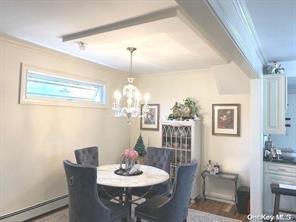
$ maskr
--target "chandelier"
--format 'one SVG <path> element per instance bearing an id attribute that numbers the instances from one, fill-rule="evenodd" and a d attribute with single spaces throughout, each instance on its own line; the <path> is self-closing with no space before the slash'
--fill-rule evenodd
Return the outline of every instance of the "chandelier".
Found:
<path id="1" fill-rule="evenodd" d="M 144 96 L 144 104 L 142 108 L 142 114 L 141 111 L 141 105 L 140 103 L 141 99 L 141 95 L 139 91 L 136 86 L 133 85 L 134 78 L 130 77 L 126 80 L 128 80 L 128 84 L 123 87 L 122 93 L 118 90 L 117 89 L 114 93 L 115 102 L 114 100 L 113 106 L 114 116 L 117 117 L 125 117 L 128 119 L 128 123 L 130 123 L 131 118 L 141 117 L 145 117 L 148 111 L 149 111 L 148 103 L 147 105 L 149 98 L 150 100 L 150 96 L 147 92 Z M 133 52 L 137 49 L 133 47 L 128 47 L 127 49 L 130 53 L 130 75 L 132 76 L 133 68 Z"/>

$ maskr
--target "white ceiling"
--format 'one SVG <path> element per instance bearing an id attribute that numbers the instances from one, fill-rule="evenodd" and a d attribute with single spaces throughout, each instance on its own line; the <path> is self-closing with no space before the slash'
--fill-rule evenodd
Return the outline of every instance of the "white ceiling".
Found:
<path id="1" fill-rule="evenodd" d="M 262 46 L 262 50 L 266 57 L 268 61 L 287 61 L 296 60 L 296 0 L 245 0 L 246 3 L 253 21 L 256 31 Z"/>
<path id="2" fill-rule="evenodd" d="M 50 48 L 65 52 L 94 62 L 127 71 L 129 67 L 129 54 L 126 50 L 126 46 L 133 46 L 138 47 L 134 59 L 135 73 L 154 73 L 176 71 L 180 70 L 204 68 L 225 63 L 223 59 L 195 32 L 190 28 L 178 17 L 174 17 L 160 20 L 100 34 L 79 39 L 87 43 L 86 49 L 82 51 L 78 49 L 77 40 L 62 43 L 61 36 L 120 21 L 125 19 L 176 6 L 176 2 L 172 0 L 124 0 L 120 1 L 116 0 L 105 0 L 89 1 L 85 0 L 75 1 L 51 1 L 47 0 L 41 1 L 22 1 L 0 0 L 0 32 L 34 43 Z"/>

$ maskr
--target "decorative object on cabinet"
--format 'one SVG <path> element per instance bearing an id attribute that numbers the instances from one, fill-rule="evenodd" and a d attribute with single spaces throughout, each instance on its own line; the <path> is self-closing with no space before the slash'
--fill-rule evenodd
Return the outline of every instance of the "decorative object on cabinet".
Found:
<path id="1" fill-rule="evenodd" d="M 181 164 L 186 163 L 190 163 L 192 159 L 197 159 L 198 165 L 196 175 L 194 182 L 193 189 L 191 195 L 191 199 L 193 200 L 201 196 L 201 178 L 200 176 L 201 172 L 200 168 L 201 162 L 201 119 L 197 118 L 199 119 L 193 120 L 180 121 L 174 120 L 169 120 L 161 122 L 162 128 L 162 147 L 173 150 L 174 156 L 171 165 L 170 173 L 172 180 L 174 180 L 176 172 L 177 167 Z"/>
<path id="2" fill-rule="evenodd" d="M 213 135 L 234 136 L 240 136 L 240 104 L 213 104 L 212 107 L 212 133 Z"/>
<path id="3" fill-rule="evenodd" d="M 267 134 L 282 134 L 282 135 L 286 133 L 286 129 L 285 125 L 286 123 L 285 118 L 287 107 L 287 79 L 285 75 L 280 74 L 276 75 L 264 75 L 263 78 L 264 84 L 263 88 L 264 92 L 263 104 L 264 122 L 264 133 Z"/>
<path id="4" fill-rule="evenodd" d="M 197 101 L 193 98 L 187 97 L 184 101 L 184 105 L 183 118 L 195 119 L 196 118 L 199 116 L 199 108 L 197 104 Z"/>
<path id="5" fill-rule="evenodd" d="M 221 168 L 219 164 L 217 163 L 213 164 L 211 160 L 210 159 L 207 165 L 207 171 L 212 175 L 219 174 L 221 170 Z"/>
<path id="6" fill-rule="evenodd" d="M 193 99 L 194 98 L 186 97 L 188 98 L 184 99 L 183 104 L 181 103 L 175 102 L 174 106 L 171 108 L 172 112 L 169 116 L 168 119 L 171 120 L 177 120 L 196 119 L 199 115 L 199 108 L 197 100 Z"/>
<path id="7" fill-rule="evenodd" d="M 153 130 L 158 131 L 159 129 L 159 123 L 160 105 L 158 104 L 148 104 L 147 112 L 144 115 L 143 112 L 143 108 L 145 108 L 145 105 L 141 105 L 141 116 L 140 129 L 143 130 Z"/>
<path id="8" fill-rule="evenodd" d="M 280 63 L 279 63 L 275 61 L 272 61 L 274 62 L 268 64 L 264 66 L 264 74 L 284 74 L 285 70 Z"/>

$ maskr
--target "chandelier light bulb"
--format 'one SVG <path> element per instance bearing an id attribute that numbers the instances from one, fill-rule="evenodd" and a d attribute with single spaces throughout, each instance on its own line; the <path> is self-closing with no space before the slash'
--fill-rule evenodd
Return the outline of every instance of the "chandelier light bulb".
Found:
<path id="1" fill-rule="evenodd" d="M 114 93 L 114 97 L 116 100 L 120 100 L 122 96 L 121 95 L 120 91 L 118 90 L 117 89 Z"/>
<path id="2" fill-rule="evenodd" d="M 146 104 L 150 99 L 150 94 L 149 93 L 145 93 L 144 98 Z"/>

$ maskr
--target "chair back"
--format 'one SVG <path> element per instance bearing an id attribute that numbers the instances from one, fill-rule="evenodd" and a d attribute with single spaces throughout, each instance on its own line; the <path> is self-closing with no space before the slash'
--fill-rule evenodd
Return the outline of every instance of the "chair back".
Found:
<path id="1" fill-rule="evenodd" d="M 172 160 L 173 156 L 173 154 L 172 150 L 164 148 L 148 147 L 147 149 L 147 153 L 145 157 L 145 164 L 150 165 L 148 166 L 153 166 L 166 171 L 168 173 L 170 173 L 170 164 Z"/>
<path id="2" fill-rule="evenodd" d="M 187 164 L 183 164 L 179 166 L 177 170 L 176 179 L 174 184 L 172 196 L 170 200 L 160 208 L 160 212 L 161 216 L 160 218 L 166 218 L 165 221 L 178 222 L 182 221 L 187 218 L 188 212 L 188 207 L 193 183 L 195 175 L 196 175 L 197 163 L 194 159 L 191 163 Z"/>
<path id="3" fill-rule="evenodd" d="M 74 164 L 67 160 L 63 161 L 63 162 L 67 180 L 69 196 L 69 216 L 70 222 L 105 222 L 110 220 L 111 214 L 111 210 L 106 207 L 101 201 L 98 196 L 97 191 L 97 173 L 96 168 L 92 166 L 88 166 L 84 165 Z"/>
<path id="4" fill-rule="evenodd" d="M 96 166 L 96 168 L 99 164 L 99 160 L 98 147 L 94 146 L 95 147 L 89 147 L 75 150 L 75 155 L 76 161 L 78 164 L 87 165 Z"/>

